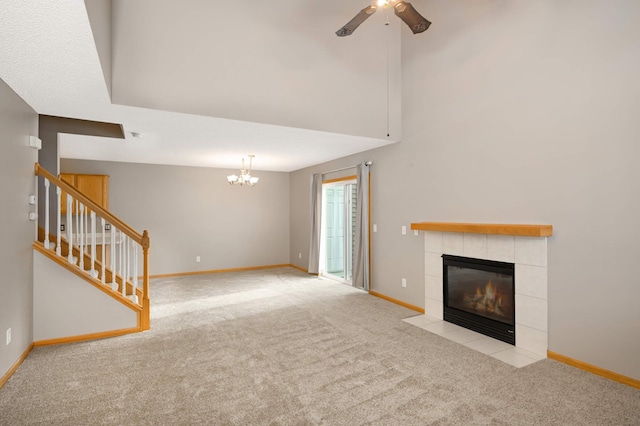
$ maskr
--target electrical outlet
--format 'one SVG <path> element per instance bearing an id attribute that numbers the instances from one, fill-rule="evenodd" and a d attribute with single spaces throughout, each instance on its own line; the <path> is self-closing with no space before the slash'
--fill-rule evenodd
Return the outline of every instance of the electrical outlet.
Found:
<path id="1" fill-rule="evenodd" d="M 6 332 L 6 345 L 9 345 L 11 343 L 12 337 L 11 332 L 11 328 L 8 328 Z"/>
<path id="2" fill-rule="evenodd" d="M 64 224 L 60 224 L 60 230 L 61 232 L 65 232 L 66 229 L 66 225 Z"/>
<path id="3" fill-rule="evenodd" d="M 406 235 L 407 231 L 407 230 L 406 226 L 402 226 L 401 231 L 402 235 Z"/>
<path id="4" fill-rule="evenodd" d="M 105 229 L 106 231 L 110 231 L 111 229 L 111 224 L 105 224 Z"/>
<path id="5" fill-rule="evenodd" d="M 414 236 L 419 236 L 419 232 L 418 230 L 414 230 L 414 232 L 413 230 Z"/>
<path id="6" fill-rule="evenodd" d="M 299 259 L 302 259 L 302 255 L 303 254 L 299 253 Z"/>
<path id="7" fill-rule="evenodd" d="M 407 282 L 405 278 L 402 278 L 402 287 L 405 288 L 406 288 L 407 284 Z"/>
<path id="8" fill-rule="evenodd" d="M 200 256 L 196 256 L 196 261 L 198 264 L 201 260 L 201 257 Z"/>

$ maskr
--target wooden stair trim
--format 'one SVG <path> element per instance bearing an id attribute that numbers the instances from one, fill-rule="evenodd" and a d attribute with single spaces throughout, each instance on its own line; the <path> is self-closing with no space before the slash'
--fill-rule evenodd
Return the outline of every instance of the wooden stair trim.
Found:
<path id="1" fill-rule="evenodd" d="M 131 309 L 139 313 L 142 312 L 143 308 L 118 292 L 113 291 L 109 283 L 104 284 L 100 281 L 92 277 L 78 267 L 77 265 L 69 263 L 66 258 L 57 256 L 55 252 L 49 249 L 46 249 L 42 243 L 38 241 L 33 243 L 33 247 L 39 252 L 86 281 Z"/>
<path id="2" fill-rule="evenodd" d="M 114 273 L 112 272 L 110 268 L 105 265 L 105 280 L 107 285 L 111 285 Z M 68 253 L 69 244 L 65 237 L 61 237 L 61 252 L 65 251 Z M 45 230 L 39 226 L 38 229 L 38 238 L 39 242 L 43 243 Z M 132 282 L 126 279 L 127 290 L 126 288 L 127 295 L 131 295 L 134 286 Z M 94 259 L 94 268 L 101 273 L 102 270 L 102 263 L 99 259 Z M 84 264 L 91 264 L 91 255 L 85 251 L 83 254 L 84 260 Z M 122 277 L 116 273 L 115 278 L 119 288 L 118 292 L 121 293 Z M 143 296 L 143 290 L 139 287 L 135 287 L 138 300 L 141 301 Z M 49 233 L 49 238 L 50 242 L 57 243 L 57 235 Z M 77 257 L 79 256 L 79 250 L 76 246 L 72 246 L 72 254 Z M 65 255 L 61 255 L 63 259 L 67 259 Z M 144 277 L 138 277 L 142 279 Z"/>

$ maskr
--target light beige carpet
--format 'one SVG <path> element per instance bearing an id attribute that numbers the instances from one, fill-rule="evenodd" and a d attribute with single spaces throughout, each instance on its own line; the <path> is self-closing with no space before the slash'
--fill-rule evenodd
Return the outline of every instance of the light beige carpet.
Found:
<path id="1" fill-rule="evenodd" d="M 0 392 L 0 425 L 46 425 L 363 425 L 640 425 L 640 391 L 547 359 L 519 369 L 400 321 L 416 313 L 339 283 L 311 277 L 290 267 L 270 270 L 153 280 L 152 285 L 152 330 L 144 333 L 85 343 L 36 348 Z"/>

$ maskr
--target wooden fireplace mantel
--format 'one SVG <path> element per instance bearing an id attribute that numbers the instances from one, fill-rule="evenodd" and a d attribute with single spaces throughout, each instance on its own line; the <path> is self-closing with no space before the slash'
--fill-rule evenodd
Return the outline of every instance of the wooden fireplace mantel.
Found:
<path id="1" fill-rule="evenodd" d="M 488 234 L 539 237 L 544 237 L 551 236 L 553 232 L 553 225 L 521 224 L 497 224 L 475 223 L 432 222 L 411 223 L 411 230 L 428 231 L 453 232 L 465 233 Z"/>

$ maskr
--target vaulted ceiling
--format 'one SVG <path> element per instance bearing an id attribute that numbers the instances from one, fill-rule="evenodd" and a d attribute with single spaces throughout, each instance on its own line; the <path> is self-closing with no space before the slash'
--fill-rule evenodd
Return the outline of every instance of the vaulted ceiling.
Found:
<path id="1" fill-rule="evenodd" d="M 60 139 L 61 156 L 67 158 L 237 168 L 243 155 L 255 154 L 254 167 L 259 170 L 290 171 L 400 141 L 400 32 L 409 30 L 391 13 L 378 12 L 349 37 L 337 37 L 334 32 L 370 2 L 366 0 L 277 0 L 266 2 L 212 2 L 208 0 L 86 0 L 63 0 L 52 2 L 37 0 L 3 0 L 0 10 L 0 77 L 40 114 L 121 123 L 128 137 L 122 140 L 63 134 Z M 132 137 L 131 132 L 142 133 L 141 139 Z"/>

